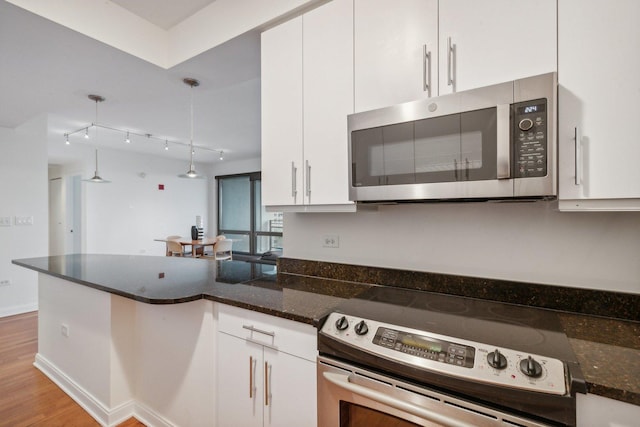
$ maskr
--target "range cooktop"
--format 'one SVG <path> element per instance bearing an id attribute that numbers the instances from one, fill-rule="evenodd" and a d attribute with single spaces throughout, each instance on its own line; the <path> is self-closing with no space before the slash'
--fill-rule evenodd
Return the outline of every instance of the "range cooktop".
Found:
<path id="1" fill-rule="evenodd" d="M 584 380 L 573 351 L 555 312 L 547 310 L 464 297 L 380 286 L 374 287 L 357 297 L 345 302 L 328 315 L 320 331 L 318 342 L 321 354 L 431 386 L 476 398 L 480 396 L 483 401 L 529 413 L 547 413 L 562 412 L 557 418 L 570 421 L 575 415 L 575 392 L 586 392 Z"/>

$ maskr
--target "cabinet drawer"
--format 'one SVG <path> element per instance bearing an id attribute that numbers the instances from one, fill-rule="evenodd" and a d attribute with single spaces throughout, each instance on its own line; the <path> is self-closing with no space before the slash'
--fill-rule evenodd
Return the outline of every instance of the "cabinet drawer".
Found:
<path id="1" fill-rule="evenodd" d="M 224 304 L 218 304 L 218 331 L 264 345 L 295 356 L 315 362 L 317 354 L 317 331 L 313 326 Z"/>

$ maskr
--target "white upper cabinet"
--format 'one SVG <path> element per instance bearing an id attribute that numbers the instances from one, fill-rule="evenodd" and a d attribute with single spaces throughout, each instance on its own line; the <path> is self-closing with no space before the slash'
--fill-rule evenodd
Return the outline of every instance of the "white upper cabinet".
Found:
<path id="1" fill-rule="evenodd" d="M 299 211 L 355 211 L 355 204 L 348 199 L 348 152 L 347 115 L 353 113 L 353 0 L 334 0 L 272 29 L 262 33 L 262 188 L 263 204 L 272 210 Z"/>
<path id="2" fill-rule="evenodd" d="M 438 55 L 438 0 L 355 0 L 354 43 L 355 83 L 355 111 L 360 112 L 437 95 L 438 73 L 437 61 Z"/>
<path id="3" fill-rule="evenodd" d="M 557 70 L 557 43 L 556 0 L 441 0 L 439 12 L 439 91 L 440 95 L 503 82 L 550 72 Z"/>
<path id="4" fill-rule="evenodd" d="M 262 33 L 261 42 L 261 86 L 262 148 L 261 152 L 262 172 L 262 204 L 267 205 L 294 205 L 302 202 L 303 127 L 302 106 L 303 101 L 302 86 L 302 17 L 298 17 Z"/>
<path id="5" fill-rule="evenodd" d="M 604 0 L 559 0 L 558 17 L 559 141 L 559 205 L 561 210 L 640 210 L 640 169 L 637 164 L 640 157 L 640 138 L 634 126 L 640 116 L 640 4 L 637 0 L 621 0 L 614 3 Z"/>
<path id="6" fill-rule="evenodd" d="M 557 26 L 556 0 L 355 0 L 355 22 L 354 26 L 355 52 L 355 108 L 357 112 L 394 105 L 400 103 L 489 85 L 545 73 L 557 70 Z"/>
<path id="7" fill-rule="evenodd" d="M 348 193 L 348 144 L 347 115 L 354 113 L 353 80 L 353 0 L 335 0 L 303 15 L 303 44 L 304 54 L 303 63 L 304 127 L 304 200 L 306 205 L 321 205 L 350 204 Z"/>

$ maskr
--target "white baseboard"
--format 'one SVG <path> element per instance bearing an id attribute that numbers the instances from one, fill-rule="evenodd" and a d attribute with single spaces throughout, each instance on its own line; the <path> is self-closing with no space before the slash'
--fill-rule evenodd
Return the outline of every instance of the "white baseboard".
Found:
<path id="1" fill-rule="evenodd" d="M 38 310 L 38 305 L 37 301 L 32 303 L 8 307 L 0 308 L 0 318 L 14 315 L 21 314 Z"/>
<path id="2" fill-rule="evenodd" d="M 135 401 L 126 402 L 114 408 L 109 408 L 88 392 L 81 387 L 68 377 L 52 363 L 40 354 L 36 354 L 34 365 L 57 385 L 84 409 L 101 425 L 107 427 L 115 426 L 125 420 L 133 416 L 135 411 Z"/>
<path id="3" fill-rule="evenodd" d="M 163 417 L 152 409 L 143 404 L 139 402 L 135 403 L 134 417 L 147 426 L 158 427 L 175 427 L 175 425 L 170 422 Z"/>
<path id="4" fill-rule="evenodd" d="M 113 408 L 109 408 L 69 378 L 52 363 L 39 353 L 35 357 L 34 365 L 57 385 L 84 409 L 101 425 L 107 427 L 111 427 L 116 426 L 129 418 L 134 417 L 147 426 L 152 427 L 175 427 L 174 425 L 157 412 L 143 404 L 134 400 L 131 400 Z"/>

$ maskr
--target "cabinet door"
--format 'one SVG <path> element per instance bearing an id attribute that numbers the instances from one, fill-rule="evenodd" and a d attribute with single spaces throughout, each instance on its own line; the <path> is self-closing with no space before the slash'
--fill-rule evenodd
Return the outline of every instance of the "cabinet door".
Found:
<path id="1" fill-rule="evenodd" d="M 439 92 L 443 94 L 504 82 L 520 78 L 556 71 L 557 67 L 557 59 L 556 0 L 441 0 L 439 12 L 440 23 L 439 62 Z M 454 52 L 450 54 L 449 48 L 449 38 L 454 48 Z M 453 78 L 453 83 L 449 84 L 449 77 Z"/>
<path id="2" fill-rule="evenodd" d="M 360 112 L 437 95 L 438 72 L 437 68 L 438 14 L 438 0 L 355 0 L 354 40 L 355 84 L 355 111 Z M 431 61 L 427 60 L 425 69 L 424 46 L 431 55 Z M 424 88 L 430 74 L 431 90 Z"/>
<path id="3" fill-rule="evenodd" d="M 263 377 L 263 347 L 223 333 L 218 333 L 217 400 L 218 426 L 225 426 L 262 427 L 263 423 L 263 402 L 264 398 Z"/>
<path id="4" fill-rule="evenodd" d="M 640 210 L 640 170 L 638 163 L 640 148 L 638 133 L 633 126 L 640 115 L 640 25 L 640 2 L 633 0 L 618 1 L 613 5 L 605 0 L 560 0 L 558 9 L 559 47 L 558 77 L 559 81 L 559 186 L 560 209 L 573 209 Z M 574 200 L 565 204 L 562 200 Z"/>
<path id="5" fill-rule="evenodd" d="M 293 205 L 302 203 L 303 186 L 302 179 L 302 142 L 303 138 L 302 117 L 302 17 L 298 17 L 262 33 L 261 46 L 261 86 L 262 148 L 261 152 L 262 166 L 262 201 L 264 205 Z"/>
<path id="6" fill-rule="evenodd" d="M 264 361 L 262 369 L 266 371 L 266 390 L 269 395 L 269 400 L 265 406 L 264 421 L 264 426 L 283 427 L 314 427 L 317 423 L 317 410 L 316 363 L 264 347 Z"/>
<path id="7" fill-rule="evenodd" d="M 303 62 L 305 189 L 305 204 L 315 205 L 350 204 L 348 196 L 348 148 L 347 115 L 353 113 L 353 0 L 335 0 L 303 15 L 303 36 L 304 58 Z"/>

